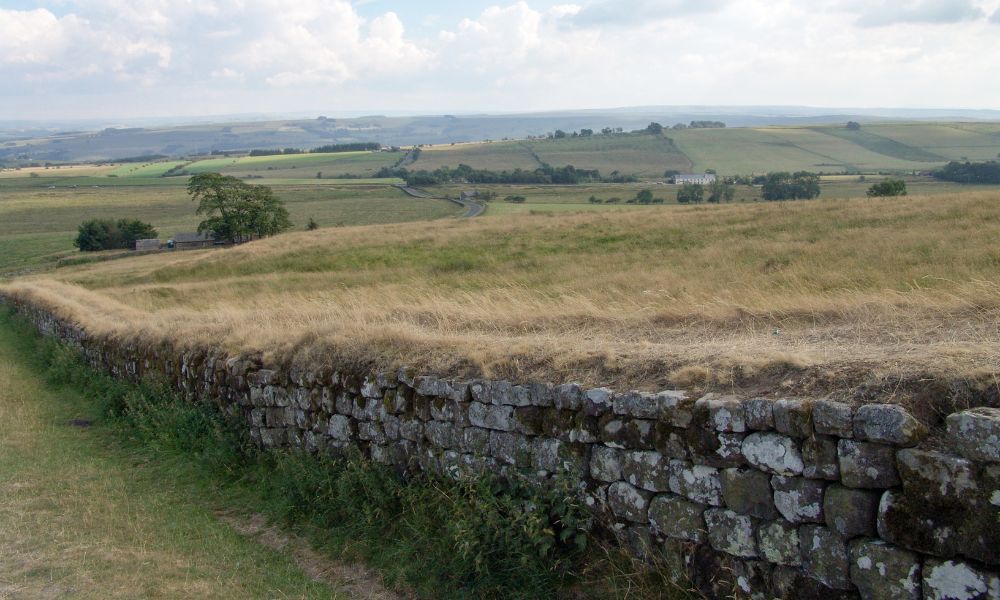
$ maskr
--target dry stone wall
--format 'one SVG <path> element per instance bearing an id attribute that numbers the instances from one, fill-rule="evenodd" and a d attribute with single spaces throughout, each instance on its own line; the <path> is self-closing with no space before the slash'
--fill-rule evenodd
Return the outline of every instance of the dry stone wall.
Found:
<path id="1" fill-rule="evenodd" d="M 795 599 L 1000 600 L 1000 410 L 980 407 L 948 416 L 945 431 L 930 432 L 901 405 L 875 404 L 857 407 L 826 400 L 742 398 L 714 395 L 695 398 L 679 390 L 650 393 L 546 384 L 517 385 L 504 381 L 459 381 L 419 374 L 405 368 L 389 373 L 350 373 L 331 368 L 313 371 L 267 368 L 256 358 L 201 351 L 122 344 L 98 338 L 44 310 L 7 298 L 41 330 L 76 346 L 94 367 L 134 381 L 154 371 L 193 399 L 214 403 L 243 419 L 254 440 L 263 447 L 300 447 L 316 453 L 337 453 L 354 447 L 380 463 L 452 474 L 483 472 L 545 480 L 561 473 L 575 479 L 599 526 L 613 532 L 639 556 L 665 564 L 694 581 L 707 596 L 731 597 L 734 588 L 745 597 Z"/>

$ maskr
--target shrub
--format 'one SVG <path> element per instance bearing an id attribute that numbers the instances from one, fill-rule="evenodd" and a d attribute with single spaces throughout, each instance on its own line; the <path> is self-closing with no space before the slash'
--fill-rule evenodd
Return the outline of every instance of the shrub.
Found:
<path id="1" fill-rule="evenodd" d="M 902 179 L 889 179 L 872 185 L 867 191 L 867 197 L 882 197 L 907 196 L 906 184 Z"/>
<path id="2" fill-rule="evenodd" d="M 104 219 L 92 219 L 81 224 L 78 228 L 78 234 L 73 244 L 82 251 L 96 251 L 114 249 L 133 249 L 137 240 L 157 237 L 158 232 L 152 225 L 138 220 L 120 219 L 116 221 Z"/>

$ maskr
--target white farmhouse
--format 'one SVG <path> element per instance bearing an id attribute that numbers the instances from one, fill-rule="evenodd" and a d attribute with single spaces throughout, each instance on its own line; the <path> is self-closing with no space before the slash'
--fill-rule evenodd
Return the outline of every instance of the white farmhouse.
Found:
<path id="1" fill-rule="evenodd" d="M 684 184 L 695 184 L 708 185 L 714 183 L 716 180 L 716 175 L 707 173 L 688 173 L 684 174 L 678 174 L 674 176 L 674 183 L 679 185 Z"/>

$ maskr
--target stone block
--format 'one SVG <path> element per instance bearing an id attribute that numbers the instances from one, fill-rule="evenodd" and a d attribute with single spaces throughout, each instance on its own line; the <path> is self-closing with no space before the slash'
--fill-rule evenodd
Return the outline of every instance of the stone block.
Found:
<path id="1" fill-rule="evenodd" d="M 651 451 L 635 451 L 624 453 L 623 476 L 625 480 L 632 485 L 648 491 L 659 492 L 668 491 L 670 473 L 669 460 L 657 452 Z"/>
<path id="2" fill-rule="evenodd" d="M 768 432 L 749 434 L 743 442 L 741 450 L 744 457 L 750 464 L 760 469 L 774 474 L 791 476 L 801 474 L 804 469 L 803 458 L 797 441 L 787 436 Z"/>
<path id="3" fill-rule="evenodd" d="M 617 482 L 610 485 L 607 493 L 609 506 L 616 517 L 635 523 L 648 523 L 648 509 L 652 493 L 637 488 L 625 482 Z"/>
<path id="4" fill-rule="evenodd" d="M 778 518 L 778 512 L 774 504 L 769 475 L 758 470 L 746 468 L 730 468 L 722 471 L 722 494 L 726 506 L 735 512 L 752 516 L 761 519 L 772 520 Z"/>
<path id="5" fill-rule="evenodd" d="M 799 534 L 796 526 L 786 521 L 779 520 L 761 523 L 758 527 L 757 532 L 758 549 L 761 557 L 772 563 L 797 567 L 802 564 Z"/>
<path id="6" fill-rule="evenodd" d="M 823 522 L 823 498 L 826 485 L 824 481 L 813 480 L 800 477 L 773 476 L 771 481 L 771 485 L 774 491 L 774 503 L 779 513 L 788 521 L 795 524 Z"/>
<path id="7" fill-rule="evenodd" d="M 572 383 L 558 385 L 554 390 L 553 405 L 556 409 L 561 410 L 575 411 L 581 409 L 583 402 L 583 390 L 578 384 Z"/>
<path id="8" fill-rule="evenodd" d="M 625 449 L 640 450 L 652 450 L 655 446 L 655 421 L 618 417 L 610 414 L 603 416 L 599 422 L 599 435 L 600 441 L 609 446 Z"/>
<path id="9" fill-rule="evenodd" d="M 733 396 L 721 396 L 717 394 L 709 394 L 695 401 L 692 425 L 719 432 L 730 433 L 742 433 L 746 431 L 746 426 L 743 405 L 739 399 Z"/>
<path id="10" fill-rule="evenodd" d="M 839 465 L 836 438 L 814 435 L 802 441 L 802 454 L 804 466 L 803 475 L 808 478 L 835 481 L 839 480 Z"/>
<path id="11" fill-rule="evenodd" d="M 469 420 L 472 426 L 501 431 L 513 431 L 515 427 L 513 416 L 514 412 L 514 406 L 484 404 L 480 402 L 472 402 L 469 408 Z"/>
<path id="12" fill-rule="evenodd" d="M 988 573 L 962 561 L 956 560 L 947 560 L 927 559 L 923 565 L 922 576 L 923 600 L 1000 600 L 1000 577 L 995 573 Z"/>
<path id="13" fill-rule="evenodd" d="M 861 489 L 854 489 L 835 484 L 830 486 L 826 490 L 824 500 L 824 518 L 828 527 L 842 537 L 847 539 L 859 536 L 867 536 L 871 537 L 876 535 L 876 523 L 879 503 L 881 499 L 881 492 Z"/>
<path id="14" fill-rule="evenodd" d="M 529 391 L 529 395 L 532 406 L 543 408 L 547 408 L 553 406 L 554 393 L 554 389 L 552 385 L 547 383 L 536 383 L 527 385 Z"/>
<path id="15" fill-rule="evenodd" d="M 327 433 L 332 439 L 343 442 L 349 441 L 356 435 L 356 429 L 349 417 L 342 415 L 332 415 L 328 424 Z"/>
<path id="16" fill-rule="evenodd" d="M 841 476 L 841 482 L 846 486 L 856 488 L 871 488 L 882 489 L 898 486 L 900 482 L 895 463 L 895 449 L 890 446 L 845 439 L 838 441 L 838 458 Z"/>
<path id="17" fill-rule="evenodd" d="M 715 506 L 722 506 L 722 500 L 721 477 L 718 469 L 701 465 L 692 465 L 683 461 L 671 460 L 670 465 L 671 473 L 669 483 L 671 492 L 685 497 L 695 502 Z"/>
<path id="18" fill-rule="evenodd" d="M 590 469 L 590 476 L 595 480 L 608 483 L 623 480 L 623 467 L 625 460 L 624 451 L 599 445 L 595 445 L 592 451 L 589 465 Z"/>
<path id="19" fill-rule="evenodd" d="M 872 404 L 859 407 L 855 412 L 853 420 L 854 439 L 907 447 L 915 445 L 927 435 L 927 428 L 916 419 L 902 406 L 889 404 Z"/>
<path id="20" fill-rule="evenodd" d="M 425 424 L 424 432 L 427 439 L 432 445 L 440 449 L 460 448 L 459 442 L 456 429 L 453 424 L 439 421 L 430 421 Z"/>
<path id="21" fill-rule="evenodd" d="M 654 448 L 666 457 L 683 460 L 689 457 L 686 438 L 686 430 L 674 427 L 667 423 L 660 421 L 655 424 L 654 431 Z"/>
<path id="22" fill-rule="evenodd" d="M 936 505 L 953 503 L 960 498 L 974 501 L 980 490 L 976 477 L 975 465 L 968 460 L 938 452 L 912 449 L 903 449 L 896 454 L 898 472 L 904 489 L 908 495 L 918 495 L 923 497 L 926 502 Z"/>
<path id="23" fill-rule="evenodd" d="M 585 390 L 583 397 L 583 412 L 589 416 L 599 417 L 612 411 L 613 406 L 612 399 L 612 390 L 603 387 Z"/>
<path id="24" fill-rule="evenodd" d="M 461 439 L 459 447 L 464 452 L 482 455 L 488 453 L 490 434 L 490 430 L 474 427 L 467 427 L 462 429 Z"/>
<path id="25" fill-rule="evenodd" d="M 668 493 L 655 496 L 650 503 L 648 511 L 648 517 L 654 528 L 662 534 L 672 538 L 687 540 L 698 544 L 706 540 L 706 528 L 703 516 L 706 506 L 702 504 L 691 502 L 677 495 Z"/>
<path id="26" fill-rule="evenodd" d="M 634 391 L 616 394 L 613 399 L 613 409 L 615 414 L 634 418 L 655 420 L 669 418 L 671 411 L 686 399 L 686 393 L 678 391 L 665 391 L 658 393 L 649 393 Z"/>
<path id="27" fill-rule="evenodd" d="M 514 419 L 515 431 L 525 435 L 540 435 L 543 430 L 543 410 L 535 406 L 528 406 L 515 408 Z"/>
<path id="28" fill-rule="evenodd" d="M 848 404 L 827 400 L 818 400 L 813 403 L 813 411 L 812 415 L 814 428 L 817 434 L 828 435 L 848 439 L 853 437 L 853 408 Z"/>
<path id="29" fill-rule="evenodd" d="M 490 456 L 494 457 L 499 463 L 521 467 L 528 467 L 531 463 L 531 447 L 527 438 L 519 434 L 493 431 L 490 433 L 489 450 Z"/>
<path id="30" fill-rule="evenodd" d="M 384 432 L 380 423 L 364 421 L 358 423 L 358 439 L 372 442 L 374 444 L 382 445 L 387 443 L 388 439 Z"/>
<path id="31" fill-rule="evenodd" d="M 709 542 L 714 549 L 735 556 L 747 558 L 753 558 L 758 556 L 755 531 L 756 527 L 755 520 L 748 516 L 738 514 L 725 508 L 710 508 L 705 511 L 704 517 L 707 528 Z"/>
<path id="32" fill-rule="evenodd" d="M 968 410 L 950 415 L 947 419 L 947 435 L 953 446 L 965 457 L 971 460 L 989 462 L 1000 463 L 1000 409 L 994 408 L 982 407 Z"/>
<path id="33" fill-rule="evenodd" d="M 849 559 L 847 542 L 825 527 L 814 525 L 803 525 L 799 530 L 804 572 L 829 588 L 847 590 L 852 589 L 852 585 L 849 575 Z"/>
<path id="34" fill-rule="evenodd" d="M 400 424 L 400 437 L 404 440 L 415 442 L 422 442 L 424 435 L 424 426 L 422 422 L 416 419 L 401 419 Z"/>
<path id="35" fill-rule="evenodd" d="M 773 410 L 773 401 L 766 398 L 752 398 L 743 401 L 743 411 L 747 429 L 751 431 L 766 431 L 774 429 L 775 424 Z"/>
<path id="36" fill-rule="evenodd" d="M 558 440 L 543 438 L 534 438 L 532 441 L 532 467 L 538 470 L 553 473 L 559 472 L 563 469 L 562 450 L 563 443 Z"/>
<path id="37" fill-rule="evenodd" d="M 780 399 L 774 402 L 773 411 L 776 432 L 796 438 L 805 438 L 811 436 L 813 432 L 812 411 L 812 401 L 797 399 Z"/>
<path id="38" fill-rule="evenodd" d="M 850 579 L 858 589 L 863 600 L 921 600 L 920 560 L 918 555 L 887 544 L 881 540 L 865 539 L 855 539 L 849 544 L 850 560 Z"/>
<path id="39" fill-rule="evenodd" d="M 685 435 L 688 452 L 694 461 L 703 464 L 720 468 L 740 466 L 746 462 L 742 454 L 742 443 L 746 435 L 742 433 L 725 433 L 698 427 L 687 428 Z"/>
<path id="40" fill-rule="evenodd" d="M 428 396 L 431 418 L 433 420 L 439 421 L 454 422 L 456 419 L 456 403 L 448 398 L 440 396 Z"/>

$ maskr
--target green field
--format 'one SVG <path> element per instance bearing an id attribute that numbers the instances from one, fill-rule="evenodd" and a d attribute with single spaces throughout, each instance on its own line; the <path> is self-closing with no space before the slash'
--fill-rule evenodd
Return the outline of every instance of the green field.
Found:
<path id="1" fill-rule="evenodd" d="M 690 171 L 692 167 L 691 161 L 672 144 L 667 137 L 648 135 L 629 135 L 601 136 L 583 137 L 533 141 L 529 144 L 533 151 L 545 162 L 554 166 L 570 165 L 585 169 L 597 169 L 603 174 L 609 174 L 614 171 L 646 178 L 660 178 L 666 170 Z"/>
<path id="2" fill-rule="evenodd" d="M 184 168 L 188 173 L 217 172 L 240 177 L 257 176 L 279 179 L 285 178 L 300 179 L 315 177 L 317 173 L 322 173 L 325 178 L 335 178 L 340 175 L 371 176 L 382 167 L 392 166 L 403 157 L 403 153 L 383 152 L 345 152 L 341 153 L 311 153 L 273 156 L 218 158 L 200 160 L 192 163 Z"/>
<path id="3" fill-rule="evenodd" d="M 525 142 L 485 142 L 481 143 L 457 144 L 449 146 L 433 146 L 423 148 L 418 160 L 407 168 L 415 170 L 433 170 L 446 166 L 454 168 L 461 164 L 466 164 L 479 169 L 504 170 L 512 170 L 516 169 L 533 170 L 539 167 L 540 163 L 532 156 L 530 148 Z"/>

